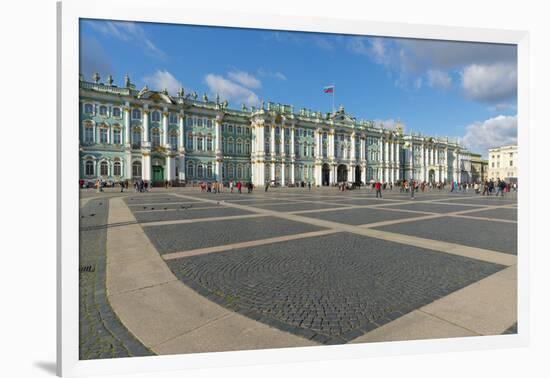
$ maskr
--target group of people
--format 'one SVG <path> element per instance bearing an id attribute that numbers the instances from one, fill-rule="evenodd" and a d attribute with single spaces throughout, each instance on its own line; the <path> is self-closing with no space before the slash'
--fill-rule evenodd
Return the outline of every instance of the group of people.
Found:
<path id="1" fill-rule="evenodd" d="M 236 188 L 237 193 L 241 194 L 244 186 L 246 188 L 248 193 L 252 193 L 254 186 L 251 181 L 244 184 L 240 181 L 236 181 L 230 180 L 227 186 L 229 189 L 230 193 L 234 193 Z M 216 193 L 216 194 L 221 193 L 224 186 L 223 183 L 217 182 L 210 183 L 212 182 L 201 182 L 199 185 L 201 192 Z"/>
<path id="2" fill-rule="evenodd" d="M 505 181 L 498 178 L 496 181 L 490 180 L 484 182 L 483 186 L 478 183 L 474 184 L 474 189 L 475 193 L 488 196 L 493 194 L 494 192 L 496 196 L 504 196 L 504 192 L 509 192 L 512 190 L 517 192 L 517 182 L 512 183 L 508 183 Z M 483 188 L 483 191 L 480 190 Z"/>

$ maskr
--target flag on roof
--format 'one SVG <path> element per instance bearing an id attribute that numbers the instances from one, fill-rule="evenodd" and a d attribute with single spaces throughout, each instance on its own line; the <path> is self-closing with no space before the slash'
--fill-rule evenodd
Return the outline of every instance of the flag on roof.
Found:
<path id="1" fill-rule="evenodd" d="M 329 86 L 327 86 L 323 88 L 323 92 L 326 93 L 334 93 L 334 90 L 335 86 L 333 85 Z"/>

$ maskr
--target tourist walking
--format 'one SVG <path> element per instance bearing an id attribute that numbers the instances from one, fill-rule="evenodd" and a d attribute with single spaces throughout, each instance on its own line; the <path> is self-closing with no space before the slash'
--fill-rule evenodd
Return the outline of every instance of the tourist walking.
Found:
<path id="1" fill-rule="evenodd" d="M 415 189 L 415 182 L 412 178 L 410 181 L 411 198 L 411 199 L 415 199 L 414 195 Z"/>

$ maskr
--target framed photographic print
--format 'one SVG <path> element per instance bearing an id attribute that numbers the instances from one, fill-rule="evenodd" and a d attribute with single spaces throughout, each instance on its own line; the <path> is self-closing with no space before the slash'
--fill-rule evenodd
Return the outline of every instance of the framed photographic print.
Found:
<path id="1" fill-rule="evenodd" d="M 299 361 L 517 346 L 526 344 L 528 328 L 527 263 L 527 198 L 523 186 L 528 185 L 527 42 L 526 32 L 378 23 L 362 21 L 203 11 L 172 2 L 120 1 L 103 8 L 100 2 L 64 1 L 59 7 L 59 123 L 58 374 L 68 375 L 141 372 L 220 366 Z"/>

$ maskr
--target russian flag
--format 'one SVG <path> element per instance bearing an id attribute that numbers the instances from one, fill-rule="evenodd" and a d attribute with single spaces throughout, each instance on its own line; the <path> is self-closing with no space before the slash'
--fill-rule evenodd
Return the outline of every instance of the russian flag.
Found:
<path id="1" fill-rule="evenodd" d="M 335 89 L 334 85 L 330 85 L 332 86 L 327 86 L 323 88 L 323 92 L 326 93 L 334 93 L 334 87 Z"/>

